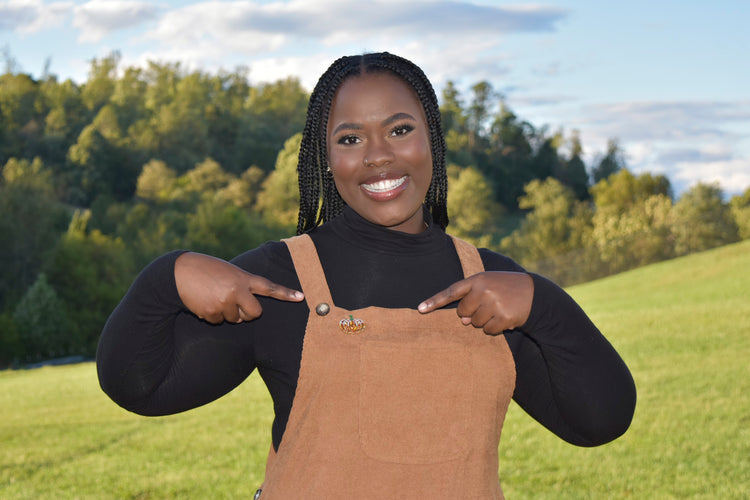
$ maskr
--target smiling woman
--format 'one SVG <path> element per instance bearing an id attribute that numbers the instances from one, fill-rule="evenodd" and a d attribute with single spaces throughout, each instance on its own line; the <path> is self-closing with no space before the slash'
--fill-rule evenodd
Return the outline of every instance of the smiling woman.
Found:
<path id="1" fill-rule="evenodd" d="M 420 102 L 414 92 L 405 82 L 387 72 L 350 78 L 340 88 L 335 96 L 328 120 L 328 141 L 330 168 L 338 192 L 346 204 L 370 222 L 396 230 L 414 234 L 425 230 L 422 207 L 432 178 L 432 159 L 429 144 L 429 131 Z"/>
<path id="2" fill-rule="evenodd" d="M 265 481 L 255 498 L 503 498 L 498 477 L 498 442 L 510 398 L 556 435 L 578 446 L 596 446 L 617 438 L 628 429 L 635 406 L 635 386 L 626 365 L 581 309 L 563 290 L 543 277 L 527 272 L 507 257 L 472 246 L 445 233 L 447 192 L 444 144 L 436 96 L 424 73 L 408 60 L 386 53 L 340 58 L 323 74 L 311 96 L 298 164 L 300 195 L 298 236 L 252 249 L 229 262 L 192 252 L 175 251 L 158 258 L 141 273 L 107 322 L 99 345 L 97 363 L 101 387 L 122 407 L 147 416 L 175 413 L 213 401 L 238 386 L 256 367 L 270 391 L 275 413 Z"/>
<path id="3" fill-rule="evenodd" d="M 311 96 L 299 163 L 301 200 L 298 234 L 309 230 L 341 213 L 344 201 L 332 176 L 333 158 L 328 156 L 347 150 L 343 146 L 365 143 L 366 137 L 359 137 L 365 124 L 355 121 L 368 119 L 373 122 L 373 114 L 379 114 L 381 133 L 390 137 L 386 145 L 399 144 L 399 140 L 414 145 L 415 139 L 426 138 L 427 142 L 418 145 L 429 147 L 431 176 L 424 204 L 437 224 L 444 229 L 447 225 L 447 179 L 445 163 L 445 146 L 438 103 L 433 87 L 420 68 L 405 59 L 383 54 L 368 54 L 361 57 L 344 57 L 333 63 L 319 81 Z M 371 154 L 363 153 L 359 162 L 371 164 L 375 161 L 384 162 L 376 155 L 393 153 L 377 149 L 380 137 L 369 137 L 368 147 L 377 146 Z M 385 178 L 372 179 L 377 182 L 394 180 L 387 173 Z M 360 154 L 364 145 L 351 154 Z M 372 191 L 388 187 L 382 184 Z M 344 118 L 348 113 L 354 121 Z M 333 111 L 340 115 L 331 118 Z M 381 93 L 379 83 L 385 85 Z M 369 125 L 378 125 L 377 120 Z M 347 129 L 354 133 L 346 134 Z"/>

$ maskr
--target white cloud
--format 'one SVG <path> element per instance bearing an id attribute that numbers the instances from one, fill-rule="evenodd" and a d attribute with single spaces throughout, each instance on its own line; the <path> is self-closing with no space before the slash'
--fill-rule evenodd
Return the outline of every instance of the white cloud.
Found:
<path id="1" fill-rule="evenodd" d="M 454 1 L 437 0 L 404 2 L 377 0 L 366 4 L 344 0 L 322 0 L 315 2 L 293 0 L 288 2 L 259 3 L 251 1 L 219 2 L 203 2 L 168 11 L 160 19 L 156 28 L 147 33 L 144 38 L 163 47 L 158 53 L 163 56 L 170 55 L 185 61 L 185 49 L 194 63 L 203 64 L 228 55 L 251 57 L 259 56 L 277 61 L 286 57 L 283 50 L 294 50 L 295 56 L 316 46 L 323 50 L 327 47 L 340 51 L 342 46 L 353 47 L 345 53 L 358 53 L 367 50 L 384 50 L 387 46 L 394 52 L 404 55 L 403 47 L 419 42 L 438 59 L 441 53 L 451 52 L 454 56 L 434 66 L 449 71 L 454 76 L 466 67 L 495 63 L 487 69 L 497 76 L 497 63 L 480 53 L 484 50 L 496 49 L 503 35 L 511 32 L 551 31 L 566 14 L 562 9 L 541 6 L 525 7 L 475 5 Z"/>
<path id="2" fill-rule="evenodd" d="M 708 144 L 701 147 L 689 147 L 686 145 L 682 147 L 661 151 L 658 156 L 658 161 L 662 163 L 687 163 L 716 162 L 725 161 L 732 158 L 732 150 L 725 144 Z"/>
<path id="3" fill-rule="evenodd" d="M 305 88 L 311 91 L 320 76 L 338 57 L 375 51 L 387 51 L 407 58 L 419 66 L 426 74 L 439 95 L 448 80 L 460 80 L 463 75 L 472 75 L 471 83 L 508 73 L 509 69 L 504 65 L 502 54 L 490 54 L 493 44 L 478 37 L 476 41 L 471 39 L 470 43 L 477 51 L 467 54 L 464 46 L 456 44 L 446 47 L 438 46 L 430 40 L 425 39 L 396 42 L 389 40 L 369 41 L 373 45 L 365 44 L 348 47 L 345 53 L 338 47 L 331 49 L 315 46 L 313 52 L 302 55 L 287 56 L 283 55 L 261 58 L 254 58 L 250 65 L 250 76 L 253 81 L 260 82 L 274 81 L 291 75 L 298 77 Z M 201 57 L 196 51 L 193 57 Z"/>
<path id="4" fill-rule="evenodd" d="M 628 167 L 636 173 L 650 172 L 656 174 L 662 174 L 668 177 L 676 194 L 679 195 L 687 189 L 699 182 L 716 183 L 729 195 L 737 194 L 750 186 L 750 158 L 741 151 L 733 149 L 733 145 L 728 143 L 682 143 L 678 144 L 655 141 L 639 141 L 625 144 Z"/>
<path id="5" fill-rule="evenodd" d="M 0 5 L 0 29 L 9 30 L 22 28 L 32 23 L 38 15 L 39 9 L 33 4 L 38 2 L 10 1 Z"/>
<path id="6" fill-rule="evenodd" d="M 460 42 L 433 33 L 428 36 L 415 39 L 403 44 L 397 44 L 391 41 L 385 41 L 382 48 L 412 60 L 423 69 L 438 93 L 448 80 L 458 83 L 460 87 L 472 85 L 482 80 L 491 81 L 508 74 L 510 70 L 508 64 L 509 56 L 501 51 L 499 47 L 500 39 L 485 36 L 481 34 L 468 34 L 460 38 Z"/>
<path id="7" fill-rule="evenodd" d="M 122 29 L 132 27 L 155 18 L 156 14 L 155 6 L 146 2 L 122 0 L 92 0 L 74 8 L 73 26 L 80 30 L 79 42 L 97 42 L 110 33 Z"/>
<path id="8" fill-rule="evenodd" d="M 750 187 L 750 158 L 733 158 L 725 160 L 702 162 L 680 162 L 675 165 L 672 174 L 676 184 L 685 188 L 693 186 L 698 182 L 709 183 L 718 183 L 727 196 L 739 195 L 746 189 Z"/>
<path id="9" fill-rule="evenodd" d="M 250 70 L 250 80 L 257 82 L 270 82 L 285 78 L 291 75 L 299 76 L 301 84 L 309 91 L 312 90 L 318 79 L 333 61 L 329 55 L 324 53 L 320 53 L 301 57 L 290 57 L 268 58 L 254 62 Z"/>
<path id="10" fill-rule="evenodd" d="M 538 94 L 536 95 L 528 95 L 522 96 L 514 95 L 509 99 L 511 108 L 515 108 L 517 106 L 521 106 L 525 108 L 541 108 L 554 107 L 574 102 L 578 100 L 576 97 L 570 95 L 556 94 Z"/>
<path id="11" fill-rule="evenodd" d="M 36 33 L 46 28 L 62 25 L 73 7 L 73 2 L 54 2 L 46 4 L 41 0 L 10 0 L 0 3 L 0 30 L 13 30 L 23 34 Z"/>
<path id="12" fill-rule="evenodd" d="M 750 101 L 693 101 L 673 102 L 663 101 L 661 102 L 626 102 L 614 104 L 591 106 L 585 110 L 579 121 L 594 125 L 600 130 L 612 137 L 636 141 L 645 140 L 686 141 L 726 139 L 734 135 L 725 125 L 735 122 L 750 122 Z"/>

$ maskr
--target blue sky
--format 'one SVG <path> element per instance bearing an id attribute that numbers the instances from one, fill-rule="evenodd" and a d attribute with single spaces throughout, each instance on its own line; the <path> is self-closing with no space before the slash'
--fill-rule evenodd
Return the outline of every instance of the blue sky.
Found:
<path id="1" fill-rule="evenodd" d="M 39 77 L 48 60 L 50 73 L 83 83 L 91 60 L 118 49 L 122 56 L 122 66 L 141 65 L 150 60 L 181 63 L 185 68 L 212 71 L 247 66 L 253 83 L 295 75 L 309 90 L 326 67 L 339 55 L 386 50 L 408 57 L 424 68 L 439 94 L 446 81 L 453 80 L 464 90 L 480 80 L 488 80 L 520 118 L 568 135 L 578 129 L 589 162 L 605 150 L 608 138 L 617 138 L 625 151 L 628 167 L 633 171 L 666 174 L 678 193 L 698 182 L 718 182 L 728 195 L 738 194 L 750 186 L 750 32 L 746 25 L 750 17 L 750 2 L 744 0 L 595 2 L 579 0 L 554 0 L 538 2 L 403 0 L 328 0 L 162 1 L 98 0 L 86 1 L 0 0 L 0 47 L 14 58 L 16 69 Z"/>

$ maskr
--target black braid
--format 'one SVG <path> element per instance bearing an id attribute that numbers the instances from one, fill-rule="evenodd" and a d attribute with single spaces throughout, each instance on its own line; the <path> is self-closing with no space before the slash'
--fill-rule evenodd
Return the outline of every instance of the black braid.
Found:
<path id="1" fill-rule="evenodd" d="M 443 135 L 437 97 L 431 84 L 421 69 L 412 62 L 398 56 L 385 52 L 354 56 L 346 56 L 336 60 L 320 78 L 311 95 L 308 106 L 306 122 L 300 149 L 298 165 L 300 200 L 297 234 L 301 234 L 339 215 L 345 204 L 337 191 L 331 174 L 328 170 L 327 145 L 327 124 L 332 101 L 338 89 L 347 78 L 365 73 L 389 72 L 399 77 L 413 88 L 423 107 L 429 130 L 433 163 L 433 175 L 425 200 L 434 222 L 444 229 L 448 225 L 447 204 L 447 178 L 445 160 L 446 145 Z"/>

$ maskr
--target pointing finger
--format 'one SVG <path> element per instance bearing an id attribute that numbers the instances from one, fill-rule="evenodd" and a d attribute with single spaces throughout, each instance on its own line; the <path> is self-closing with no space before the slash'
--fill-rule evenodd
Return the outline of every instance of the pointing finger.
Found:
<path id="1" fill-rule="evenodd" d="M 261 276 L 252 276 L 249 287 L 250 292 L 255 295 L 265 296 L 278 299 L 278 300 L 298 302 L 304 299 L 303 293 L 299 291 L 293 290 L 273 282 Z"/>
<path id="2" fill-rule="evenodd" d="M 422 302 L 418 307 L 419 313 L 428 313 L 460 299 L 467 295 L 471 289 L 471 284 L 468 278 L 455 283 L 447 288 Z"/>

